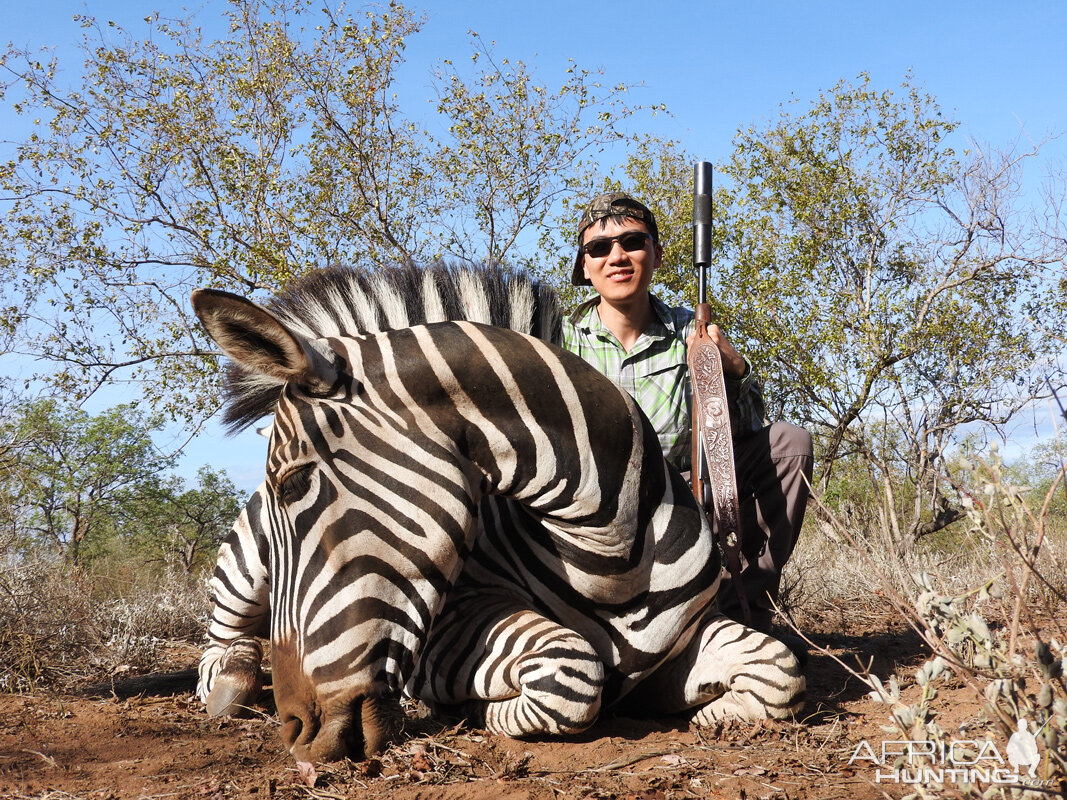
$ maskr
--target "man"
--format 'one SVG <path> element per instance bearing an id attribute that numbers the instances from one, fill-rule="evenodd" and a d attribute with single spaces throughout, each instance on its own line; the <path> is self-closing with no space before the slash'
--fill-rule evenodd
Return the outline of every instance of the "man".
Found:
<path id="1" fill-rule="evenodd" d="M 655 271 L 660 265 L 663 253 L 654 216 L 646 206 L 624 193 L 614 192 L 595 197 L 578 221 L 578 251 L 572 274 L 574 286 L 592 286 L 597 295 L 577 308 L 564 323 L 563 346 L 588 362 L 632 395 L 656 429 L 665 458 L 682 472 L 690 470 L 691 388 L 686 361 L 686 343 L 695 331 L 693 311 L 669 307 L 648 291 Z M 765 410 L 760 388 L 750 366 L 716 324 L 707 329 L 721 354 L 734 438 L 735 463 L 742 521 L 742 552 L 746 563 L 740 577 L 755 628 L 769 633 L 779 587 L 781 570 L 791 554 L 803 521 L 813 463 L 811 437 L 804 429 L 782 421 L 764 426 Z M 728 578 L 719 593 L 720 608 L 731 618 L 742 620 L 741 604 Z"/>

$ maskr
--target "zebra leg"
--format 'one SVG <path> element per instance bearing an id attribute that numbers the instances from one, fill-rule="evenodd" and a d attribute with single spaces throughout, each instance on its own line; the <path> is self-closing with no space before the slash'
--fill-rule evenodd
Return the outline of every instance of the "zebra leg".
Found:
<path id="1" fill-rule="evenodd" d="M 211 686 L 205 698 L 201 693 L 201 699 L 205 702 L 210 719 L 221 716 L 241 716 L 247 713 L 247 708 L 259 698 L 264 684 L 260 667 L 263 656 L 262 644 L 255 638 L 236 639 L 225 647 L 218 647 L 216 652 L 209 647 L 202 657 L 200 665 L 201 688 L 204 684 L 205 665 L 209 664 L 208 670 L 214 668 L 214 675 L 209 680 Z"/>
<path id="2" fill-rule="evenodd" d="M 431 637 L 422 656 L 419 671 L 412 683 L 414 693 L 431 705 L 457 706 L 468 719 L 492 732 L 513 737 L 577 733 L 589 727 L 599 714 L 606 669 L 594 649 L 582 636 L 508 599 L 482 595 L 455 603 L 451 598 L 445 614 L 435 620 Z"/>
<path id="3" fill-rule="evenodd" d="M 269 635 L 269 586 L 267 560 L 268 553 L 262 516 L 265 512 L 264 489 L 261 485 L 244 509 L 220 547 L 215 570 L 210 583 L 213 596 L 213 610 L 208 632 L 208 645 L 199 662 L 197 695 L 206 705 L 209 716 L 239 715 L 260 696 L 263 683 L 261 668 L 263 649 L 256 637 Z"/>
<path id="4" fill-rule="evenodd" d="M 640 685 L 630 698 L 649 710 L 657 710 L 661 713 L 689 712 L 692 722 L 705 726 L 728 717 L 750 722 L 765 719 L 788 719 L 798 713 L 803 705 L 806 681 L 798 661 L 788 647 L 772 637 L 717 614 L 709 618 L 683 651 L 656 671 L 654 675 Z"/>

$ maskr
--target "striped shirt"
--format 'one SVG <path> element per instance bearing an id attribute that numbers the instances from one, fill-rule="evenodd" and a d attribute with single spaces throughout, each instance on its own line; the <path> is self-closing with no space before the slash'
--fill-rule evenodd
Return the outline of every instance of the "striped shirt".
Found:
<path id="1" fill-rule="evenodd" d="M 630 394 L 648 417 L 658 436 L 665 458 L 681 471 L 689 469 L 690 459 L 692 394 L 686 359 L 686 338 L 695 331 L 694 311 L 680 307 L 670 307 L 651 294 L 653 320 L 628 353 L 616 337 L 601 321 L 597 309 L 598 297 L 583 303 L 563 323 L 563 347 L 579 356 Z M 726 378 L 734 437 L 759 429 L 764 426 L 765 409 L 760 387 L 746 359 L 745 375 L 740 379 Z"/>

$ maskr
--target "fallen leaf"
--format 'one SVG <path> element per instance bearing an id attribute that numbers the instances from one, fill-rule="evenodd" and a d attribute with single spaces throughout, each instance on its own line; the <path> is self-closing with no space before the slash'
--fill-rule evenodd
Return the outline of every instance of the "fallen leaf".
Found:
<path id="1" fill-rule="evenodd" d="M 753 777 L 766 775 L 767 769 L 760 767 L 750 767 L 748 768 L 742 768 L 734 771 L 732 774 L 736 776 L 751 776 Z"/>
<path id="2" fill-rule="evenodd" d="M 311 762 L 297 762 L 297 769 L 302 783 L 310 788 L 313 788 L 318 778 L 318 774 Z"/>

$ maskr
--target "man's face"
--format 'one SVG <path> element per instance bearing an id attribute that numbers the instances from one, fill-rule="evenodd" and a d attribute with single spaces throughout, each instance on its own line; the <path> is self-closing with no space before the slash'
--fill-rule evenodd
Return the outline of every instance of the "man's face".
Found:
<path id="1" fill-rule="evenodd" d="M 585 249 L 583 257 L 583 268 L 585 276 L 600 295 L 609 302 L 627 302 L 642 296 L 648 292 L 654 270 L 659 267 L 663 248 L 653 243 L 645 223 L 629 218 L 623 218 L 620 223 L 609 218 L 593 224 L 583 232 L 582 244 Z"/>

